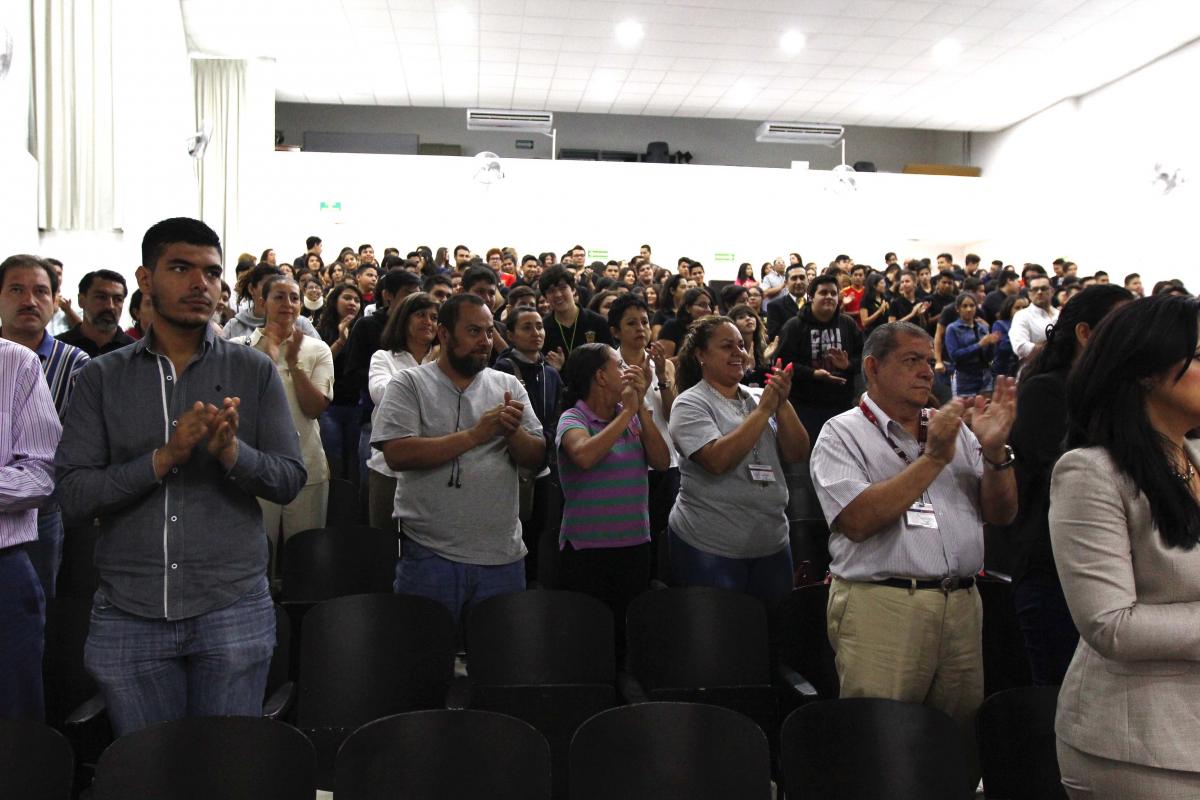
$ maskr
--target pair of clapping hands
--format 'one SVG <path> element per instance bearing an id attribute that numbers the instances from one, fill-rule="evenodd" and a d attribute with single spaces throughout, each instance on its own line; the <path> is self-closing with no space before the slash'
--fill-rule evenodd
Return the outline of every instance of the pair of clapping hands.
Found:
<path id="1" fill-rule="evenodd" d="M 198 401 L 176 421 L 174 429 L 165 445 L 155 452 L 155 470 L 160 476 L 168 470 L 189 462 L 196 446 L 206 441 L 206 450 L 227 469 L 231 468 L 237 457 L 238 408 L 240 401 L 239 397 L 224 397 L 221 408 Z"/>
<path id="2" fill-rule="evenodd" d="M 972 398 L 954 398 L 933 414 L 928 427 L 925 454 L 936 462 L 947 464 L 954 458 L 958 434 L 962 425 L 966 424 L 975 435 L 985 456 L 995 463 L 1004 460 L 1001 452 L 1006 445 L 1015 417 L 1016 395 L 1016 382 L 1012 377 L 997 377 L 991 398 L 976 396 Z"/>

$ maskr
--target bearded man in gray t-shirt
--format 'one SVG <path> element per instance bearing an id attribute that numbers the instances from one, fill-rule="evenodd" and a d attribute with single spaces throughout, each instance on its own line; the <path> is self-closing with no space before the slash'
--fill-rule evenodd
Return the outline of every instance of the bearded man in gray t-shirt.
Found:
<path id="1" fill-rule="evenodd" d="M 403 533 L 402 556 L 397 566 L 395 592 L 426 596 L 441 602 L 458 618 L 465 609 L 490 596 L 525 590 L 524 549 L 518 515 L 518 469 L 537 471 L 545 461 L 545 444 L 540 423 L 530 407 L 524 386 L 514 376 L 487 368 L 494 330 L 491 312 L 479 297 L 462 293 L 449 300 L 439 310 L 438 338 L 441 352 L 438 361 L 402 372 L 389 384 L 374 419 L 372 445 L 382 451 L 389 467 L 398 472 L 394 514 Z"/>

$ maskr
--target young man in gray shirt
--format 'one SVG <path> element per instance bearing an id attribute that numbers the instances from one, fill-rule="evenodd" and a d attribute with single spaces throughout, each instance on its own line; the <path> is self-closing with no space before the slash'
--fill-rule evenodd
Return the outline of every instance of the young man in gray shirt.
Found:
<path id="1" fill-rule="evenodd" d="M 394 512 L 403 533 L 402 557 L 397 566 L 395 592 L 427 596 L 442 603 L 458 618 L 464 610 L 490 596 L 525 590 L 524 547 L 518 515 L 518 468 L 536 472 L 544 463 L 545 444 L 540 423 L 530 407 L 526 392 L 517 377 L 485 367 L 492 349 L 494 328 L 491 312 L 478 296 L 461 293 L 440 306 L 437 334 L 441 349 L 438 361 L 401 372 L 388 386 L 374 420 L 372 445 L 384 453 L 388 467 L 398 472 Z"/>
<path id="2" fill-rule="evenodd" d="M 208 323 L 221 294 L 221 247 L 217 235 L 201 221 L 175 217 L 152 226 L 144 236 L 137 282 L 154 303 L 155 321 L 146 338 L 91 362 L 80 373 L 64 422 L 65 433 L 57 451 L 58 495 L 66 519 L 100 519 L 95 561 L 99 575 L 84 663 L 103 691 L 115 733 L 120 736 L 156 723 L 188 716 L 260 715 L 269 663 L 275 644 L 274 612 L 266 580 L 267 544 L 258 498 L 285 505 L 297 495 L 306 479 L 298 437 L 275 366 L 262 352 L 217 337 Z"/>

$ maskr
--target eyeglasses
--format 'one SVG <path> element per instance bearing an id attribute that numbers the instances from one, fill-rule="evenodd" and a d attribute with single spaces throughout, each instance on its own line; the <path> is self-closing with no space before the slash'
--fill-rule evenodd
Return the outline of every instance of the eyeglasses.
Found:
<path id="1" fill-rule="evenodd" d="M 1028 291 L 1032 293 L 1036 293 L 1047 292 L 1051 291 L 1051 287 L 1045 286 L 1040 287 L 1031 287 Z"/>

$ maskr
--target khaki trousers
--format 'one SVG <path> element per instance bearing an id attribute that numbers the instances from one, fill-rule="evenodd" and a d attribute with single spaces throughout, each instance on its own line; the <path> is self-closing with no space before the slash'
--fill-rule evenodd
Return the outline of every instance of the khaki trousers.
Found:
<path id="1" fill-rule="evenodd" d="M 979 771 L 973 718 L 983 700 L 982 625 L 982 603 L 975 588 L 946 593 L 936 590 L 911 590 L 868 583 L 855 583 L 833 578 L 826 615 L 828 636 L 834 650 L 842 697 L 876 697 L 923 704 L 944 712 L 960 725 L 968 754 L 968 774 L 977 783 Z"/>
<path id="2" fill-rule="evenodd" d="M 305 530 L 325 527 L 328 503 L 329 481 L 305 485 L 293 501 L 285 506 L 259 499 L 259 504 L 262 510 L 264 526 L 272 546 L 271 553 L 270 575 L 277 575 L 278 554 L 280 547 L 279 537 L 281 529 L 284 542 L 295 534 Z"/>

